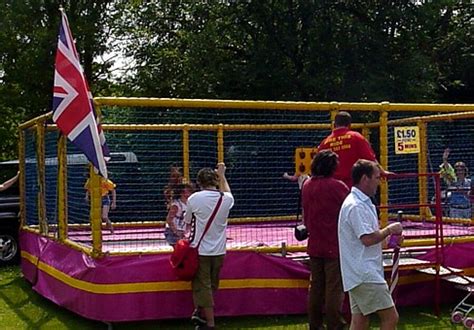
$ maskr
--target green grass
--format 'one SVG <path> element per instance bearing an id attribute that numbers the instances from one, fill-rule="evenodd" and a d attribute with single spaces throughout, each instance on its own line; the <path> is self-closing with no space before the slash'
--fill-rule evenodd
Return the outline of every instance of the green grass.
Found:
<path id="1" fill-rule="evenodd" d="M 33 291 L 30 285 L 22 276 L 18 266 L 0 267 L 0 329 L 107 329 L 107 325 L 101 322 L 87 320 L 67 310 L 56 305 Z M 307 329 L 306 316 L 302 315 L 293 316 L 257 316 L 249 317 L 217 318 L 217 325 L 221 329 Z M 400 318 L 398 329 L 463 329 L 462 325 L 455 326 L 450 323 L 450 306 L 443 306 L 441 318 L 435 317 L 429 308 L 406 308 L 399 310 Z M 120 323 L 113 324 L 113 329 L 194 329 L 188 320 L 171 320 L 169 321 L 155 321 Z M 378 329 L 378 319 L 374 317 L 371 323 L 371 329 Z"/>

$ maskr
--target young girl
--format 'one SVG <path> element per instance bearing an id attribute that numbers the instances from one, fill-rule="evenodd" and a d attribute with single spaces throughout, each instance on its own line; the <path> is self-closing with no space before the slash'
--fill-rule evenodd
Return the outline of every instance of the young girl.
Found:
<path id="1" fill-rule="evenodd" d="M 173 200 L 173 191 L 176 186 L 183 183 L 183 176 L 180 170 L 177 166 L 171 166 L 170 171 L 170 175 L 168 184 L 165 187 L 164 192 L 164 196 L 167 209 L 168 211 L 170 207 Z"/>
<path id="2" fill-rule="evenodd" d="M 100 179 L 100 185 L 102 200 L 102 213 L 101 215 L 103 223 L 104 221 L 112 234 L 114 233 L 112 224 L 109 218 L 109 211 L 110 209 L 114 210 L 116 207 L 116 194 L 115 189 L 116 185 L 110 180 L 102 177 Z M 90 179 L 87 179 L 86 183 L 85 183 L 84 187 L 86 190 L 85 198 L 88 202 L 91 188 L 90 185 Z M 108 194 L 111 193 L 112 197 L 112 202 Z"/>
<path id="3" fill-rule="evenodd" d="M 185 229 L 186 225 L 184 222 L 184 215 L 186 211 L 186 205 L 188 198 L 192 193 L 192 185 L 188 184 L 178 184 L 173 188 L 172 195 L 172 199 L 169 205 L 169 209 L 168 214 L 166 220 L 165 237 L 167 241 L 170 245 L 174 246 L 178 240 L 184 237 Z"/>

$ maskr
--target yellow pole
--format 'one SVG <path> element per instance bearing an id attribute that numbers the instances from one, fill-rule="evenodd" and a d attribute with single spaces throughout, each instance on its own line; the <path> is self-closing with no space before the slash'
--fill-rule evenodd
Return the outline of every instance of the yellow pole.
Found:
<path id="1" fill-rule="evenodd" d="M 370 129 L 367 127 L 363 127 L 362 130 L 362 135 L 367 139 L 365 140 L 370 141 Z"/>
<path id="2" fill-rule="evenodd" d="M 101 196 L 100 185 L 101 177 L 95 173 L 94 167 L 90 165 L 89 175 L 90 203 L 90 218 L 92 233 L 92 241 L 93 246 L 92 251 L 92 257 L 100 257 L 102 254 L 102 237 L 101 226 L 102 222 L 101 215 Z"/>
<path id="3" fill-rule="evenodd" d="M 339 111 L 340 107 L 338 102 L 331 102 L 330 105 L 329 109 L 330 109 L 331 128 L 332 131 L 334 128 L 334 124 L 335 118 L 337 114 Z"/>
<path id="4" fill-rule="evenodd" d="M 380 112 L 380 164 L 384 170 L 388 170 L 388 109 L 390 105 L 386 103 L 382 103 L 382 109 Z M 380 190 L 380 201 L 381 205 L 388 205 L 388 185 L 387 180 L 382 180 Z M 384 227 L 388 224 L 388 210 L 385 208 L 381 210 L 380 215 L 381 226 Z"/>
<path id="5" fill-rule="evenodd" d="M 25 187 L 26 185 L 26 178 L 25 173 L 26 169 L 25 162 L 25 134 L 24 132 L 20 127 L 19 132 L 19 152 L 18 150 L 19 158 L 19 168 L 20 174 L 19 179 L 20 201 L 20 227 L 26 226 L 26 195 Z"/>
<path id="6" fill-rule="evenodd" d="M 218 159 L 218 163 L 224 162 L 224 129 L 223 124 L 219 124 L 217 134 L 217 149 L 218 153 L 217 157 Z"/>
<path id="7" fill-rule="evenodd" d="M 190 172 L 189 151 L 189 128 L 187 124 L 183 127 L 182 135 L 183 143 L 183 173 L 185 181 L 189 183 L 190 182 Z"/>
<path id="8" fill-rule="evenodd" d="M 67 154 L 66 150 L 67 146 L 67 141 L 65 136 L 61 133 L 58 143 L 58 209 L 58 231 L 59 239 L 62 243 L 68 238 L 67 207 Z"/>
<path id="9" fill-rule="evenodd" d="M 107 106 L 136 107 L 157 107 L 196 108 L 207 108 L 232 109 L 246 109 L 250 111 L 265 109 L 310 111 L 326 111 L 331 109 L 335 105 L 338 110 L 371 112 L 380 110 L 380 103 L 358 102 L 360 103 L 344 102 L 308 102 L 286 101 L 259 101 L 237 100 L 207 99 L 188 99 L 166 98 L 137 98 L 115 97 L 98 97 L 93 99 L 96 105 Z M 424 111 L 441 112 L 451 112 L 474 111 L 474 104 L 424 104 L 402 103 L 393 103 L 390 108 L 397 111 L 416 112 Z"/>
<path id="10" fill-rule="evenodd" d="M 39 120 L 36 124 L 36 145 L 37 167 L 37 176 L 38 187 L 37 206 L 38 218 L 40 233 L 44 235 L 48 235 L 48 226 L 46 218 L 45 186 L 45 135 L 44 122 Z"/>
<path id="11" fill-rule="evenodd" d="M 427 154 L 427 128 L 426 123 L 420 120 L 417 123 L 419 129 L 420 147 L 420 151 L 418 155 L 418 173 L 428 173 Z M 428 191 L 428 187 L 427 183 L 428 181 L 426 176 L 420 176 L 418 182 L 419 180 L 419 204 L 426 204 L 428 200 L 427 191 Z M 419 211 L 420 216 L 424 219 L 426 219 L 429 213 L 428 212 L 429 209 L 426 207 L 422 207 Z"/>

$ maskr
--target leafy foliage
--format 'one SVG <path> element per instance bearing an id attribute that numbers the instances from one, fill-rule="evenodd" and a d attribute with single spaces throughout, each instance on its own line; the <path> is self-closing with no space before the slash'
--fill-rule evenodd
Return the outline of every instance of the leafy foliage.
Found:
<path id="1" fill-rule="evenodd" d="M 103 85 L 96 83 L 97 77 L 107 70 L 109 64 L 99 66 L 94 63 L 94 58 L 104 53 L 107 48 L 106 42 L 107 36 L 104 31 L 107 0 L 94 2 L 86 1 L 13 1 L 1 0 L 0 5 L 0 11 L 2 18 L 0 25 L 0 136 L 3 142 L 0 146 L 0 158 L 12 157 L 16 152 L 17 131 L 16 126 L 21 122 L 51 110 L 54 62 L 60 18 L 59 9 L 60 3 L 64 6 L 67 12 L 73 34 L 77 39 L 77 47 L 83 63 L 84 69 L 93 89 Z"/>
<path id="2" fill-rule="evenodd" d="M 425 1 L 338 1 L 293 0 L 147 1 L 119 1 L 115 0 L 89 1 L 16 1 L 0 0 L 0 131 L 0 158 L 10 157 L 15 153 L 16 135 L 15 126 L 20 122 L 50 110 L 54 59 L 59 18 L 58 8 L 61 3 L 66 9 L 84 68 L 94 95 L 280 100 L 321 101 L 341 101 L 442 102 L 459 103 L 473 102 L 473 6 L 459 0 Z M 116 55 L 123 52 L 126 58 L 119 75 L 113 68 Z M 135 112 L 126 111 L 114 117 L 123 122 Z"/>
<path id="3" fill-rule="evenodd" d="M 148 95 L 176 97 L 209 97 L 247 99 L 346 101 L 430 101 L 436 98 L 436 80 L 437 66 L 432 60 L 431 46 L 424 25 L 437 17 L 425 14 L 425 5 L 416 5 L 409 1 L 398 3 L 379 1 L 374 3 L 341 1 L 276 1 L 250 1 L 188 2 L 162 1 L 144 6 L 136 3 L 122 4 L 121 31 L 132 39 L 125 52 L 137 62 L 136 73 L 125 80 L 130 90 L 137 95 Z M 424 49 L 419 47 L 420 43 L 427 45 Z"/>

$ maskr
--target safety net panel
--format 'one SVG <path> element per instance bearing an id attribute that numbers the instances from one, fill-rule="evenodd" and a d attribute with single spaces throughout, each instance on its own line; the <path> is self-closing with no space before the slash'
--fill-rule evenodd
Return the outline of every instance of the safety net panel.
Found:
<path id="1" fill-rule="evenodd" d="M 266 124 L 288 124 L 295 123 L 299 124 L 310 123 L 330 123 L 330 111 L 324 111 L 259 109 L 205 108 L 174 108 L 152 107 L 125 107 L 110 106 L 101 108 L 103 116 L 103 123 L 108 124 L 201 124 Z"/>
<path id="2" fill-rule="evenodd" d="M 25 213 L 26 225 L 32 226 L 39 224 L 37 203 L 38 189 L 38 173 L 37 169 L 36 146 L 36 131 L 29 129 L 24 131 L 24 137 L 25 144 L 24 148 L 25 152 L 25 166 L 24 173 L 25 181 L 24 185 L 25 203 Z"/>
<path id="3" fill-rule="evenodd" d="M 45 182 L 44 181 L 45 202 L 46 210 L 45 208 L 46 221 L 48 228 L 48 233 L 53 234 L 57 232 L 57 225 L 58 221 L 57 216 L 58 212 L 57 187 L 58 167 L 57 156 L 57 143 L 59 135 L 57 131 L 50 130 L 46 130 L 44 140 L 44 148 L 45 166 L 44 170 Z"/>
<path id="4" fill-rule="evenodd" d="M 435 121 L 427 123 L 428 164 L 430 169 L 441 173 L 443 214 L 445 221 L 452 221 L 456 222 L 455 219 L 464 220 L 457 223 L 465 226 L 469 225 L 469 229 L 473 215 L 472 211 L 474 199 L 474 181 L 469 170 L 470 167 L 474 165 L 474 157 L 473 153 L 474 147 L 474 114 L 469 118 Z M 434 193 L 433 186 L 430 181 L 428 194 L 431 199 Z M 446 162 L 442 159 L 446 156 Z"/>
<path id="5" fill-rule="evenodd" d="M 415 119 L 389 126 L 388 143 L 390 170 L 397 173 L 441 173 L 441 202 L 445 236 L 449 237 L 472 236 L 471 224 L 474 195 L 473 181 L 469 172 L 469 168 L 474 162 L 472 151 L 474 147 L 474 113 L 460 116 L 459 114 L 444 114 L 436 116 L 419 116 Z M 420 179 L 402 183 L 398 182 L 389 182 L 389 203 L 412 203 L 435 202 L 435 177 L 429 177 L 424 181 Z M 400 127 L 409 129 L 420 127 L 420 153 L 396 153 L 396 129 Z M 420 220 L 425 221 L 431 219 L 434 211 L 432 207 L 428 213 L 420 212 Z"/>

